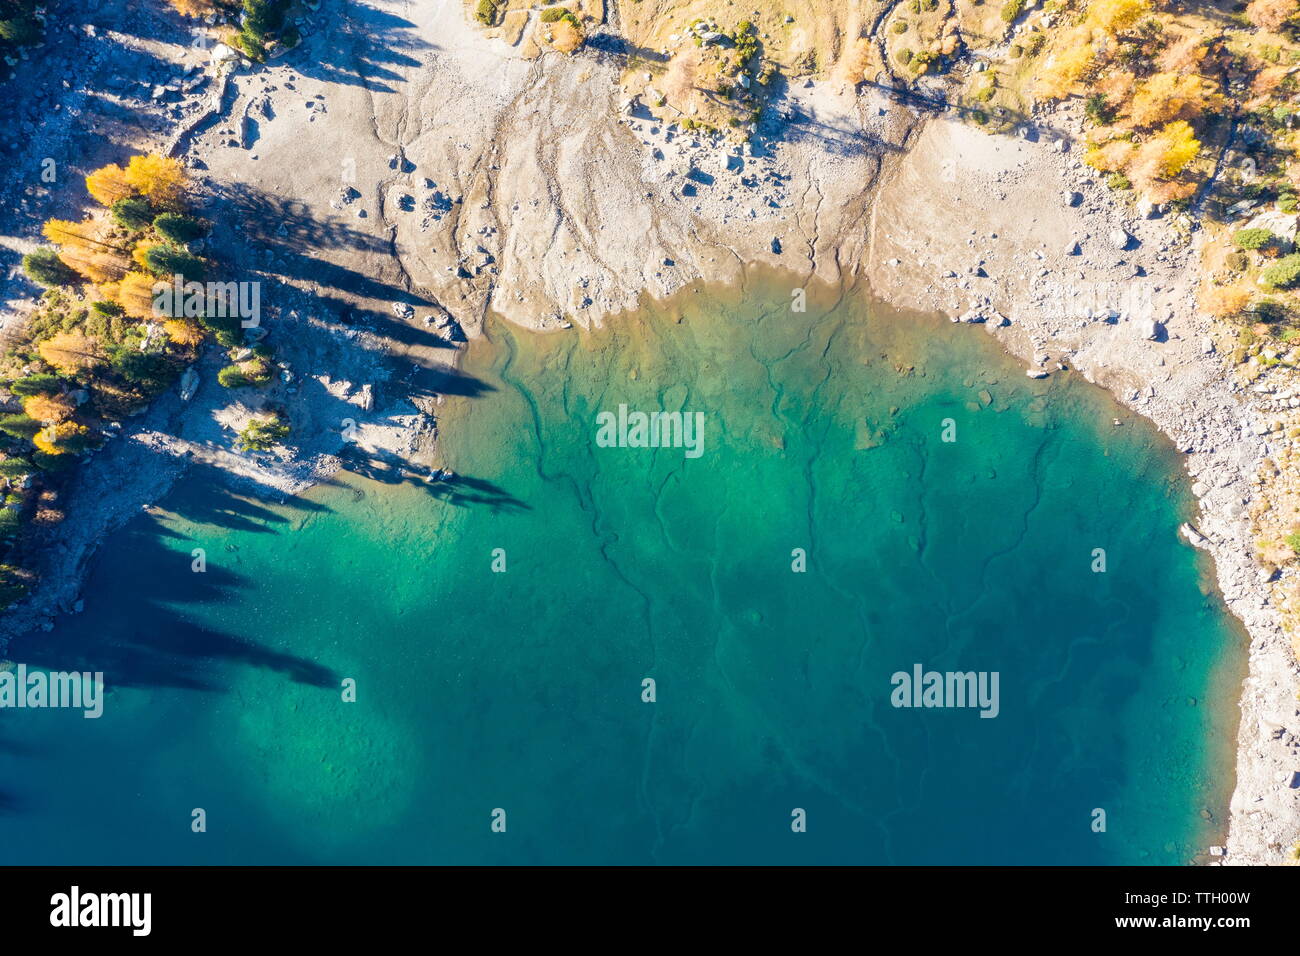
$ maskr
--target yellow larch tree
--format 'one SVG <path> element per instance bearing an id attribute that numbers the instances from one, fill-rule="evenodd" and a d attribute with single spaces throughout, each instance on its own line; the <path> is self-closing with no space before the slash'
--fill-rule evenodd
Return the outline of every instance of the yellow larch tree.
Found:
<path id="1" fill-rule="evenodd" d="M 583 45 L 585 38 L 582 30 L 568 19 L 563 19 L 551 24 L 551 44 L 558 51 L 564 53 L 572 53 Z"/>
<path id="2" fill-rule="evenodd" d="M 1181 119 L 1168 124 L 1138 148 L 1135 158 L 1129 167 L 1128 173 L 1136 188 L 1152 201 L 1165 202 L 1190 196 L 1196 190 L 1193 183 L 1175 179 L 1199 153 L 1201 145 L 1189 124 Z"/>
<path id="3" fill-rule="evenodd" d="M 31 418 L 46 425 L 62 422 L 72 417 L 76 409 L 76 403 L 71 397 L 61 394 L 37 394 L 26 397 L 22 403 L 23 410 Z"/>
<path id="4" fill-rule="evenodd" d="M 60 250 L 58 254 L 61 261 L 94 284 L 109 283 L 118 279 L 124 274 L 129 263 L 122 257 L 113 253 L 95 249 L 69 246 Z"/>
<path id="5" fill-rule="evenodd" d="M 59 258 L 67 265 L 92 282 L 98 283 L 111 282 L 121 277 L 131 265 L 124 249 L 112 238 L 110 225 L 102 221 L 89 219 L 78 223 L 53 218 L 43 226 L 43 235 L 59 246 Z"/>
<path id="6" fill-rule="evenodd" d="M 146 257 L 150 250 L 162 244 L 161 243 L 144 241 L 137 244 L 132 251 L 132 260 L 142 269 L 148 269 Z"/>
<path id="7" fill-rule="evenodd" d="M 155 208 L 166 209 L 180 208 L 186 181 L 184 169 L 177 159 L 154 154 L 131 157 L 125 172 L 126 181 L 136 190 L 150 199 Z"/>
<path id="8" fill-rule="evenodd" d="M 1278 32 L 1300 13 L 1300 4 L 1295 0 L 1253 0 L 1246 9 L 1246 15 L 1250 22 L 1256 26 L 1269 31 Z"/>
<path id="9" fill-rule="evenodd" d="M 1149 0 L 1094 0 L 1089 4 L 1086 22 L 1089 26 L 1100 29 L 1112 36 L 1131 27 L 1152 10 Z"/>
<path id="10" fill-rule="evenodd" d="M 52 455 L 65 454 L 79 449 L 89 437 L 89 429 L 84 425 L 69 421 L 52 424 L 37 434 L 32 441 L 39 451 Z"/>
<path id="11" fill-rule="evenodd" d="M 168 0 L 171 6 L 184 16 L 199 18 L 217 13 L 216 5 L 210 0 Z"/>
<path id="12" fill-rule="evenodd" d="M 1072 31 L 1062 38 L 1061 46 L 1049 57 L 1038 80 L 1037 93 L 1051 99 L 1062 99 L 1074 93 L 1079 81 L 1093 61 L 1094 51 L 1085 29 L 1080 28 Z"/>
<path id="13" fill-rule="evenodd" d="M 193 347 L 199 345 L 204 339 L 204 329 L 196 322 L 184 319 L 169 319 L 162 324 L 164 331 L 171 341 L 182 346 Z"/>
<path id="14" fill-rule="evenodd" d="M 100 366 L 104 360 L 103 348 L 96 339 L 78 332 L 60 332 L 38 344 L 38 352 L 43 360 L 65 375 L 74 375 Z"/>
<path id="15" fill-rule="evenodd" d="M 116 201 L 131 196 L 135 189 L 126 181 L 126 171 L 116 164 L 110 164 L 97 169 L 85 177 L 86 188 L 95 199 L 104 206 L 110 206 Z"/>
<path id="16" fill-rule="evenodd" d="M 1113 172 L 1123 170 L 1131 161 L 1134 155 L 1134 145 L 1130 140 L 1121 138 L 1090 146 L 1085 155 L 1085 162 L 1097 170 L 1104 172 Z"/>
<path id="17" fill-rule="evenodd" d="M 1238 284 L 1220 285 L 1206 281 L 1198 290 L 1198 301 L 1202 310 L 1216 317 L 1223 318 L 1230 318 L 1241 314 L 1249 304 L 1252 297 L 1249 290 Z"/>
<path id="18" fill-rule="evenodd" d="M 1140 149 L 1143 153 L 1149 150 L 1159 159 L 1159 168 L 1163 176 L 1170 177 L 1177 175 L 1198 155 L 1201 147 L 1190 124 L 1181 119 L 1168 124 L 1154 137 Z"/>
<path id="19" fill-rule="evenodd" d="M 160 280 L 156 277 L 140 271 L 132 271 L 123 277 L 117 288 L 116 299 L 129 316 L 140 319 L 154 318 L 154 287 Z"/>
<path id="20" fill-rule="evenodd" d="M 78 246 L 96 247 L 106 251 L 123 252 L 121 245 L 111 239 L 107 225 L 97 220 L 88 219 L 78 223 L 59 219 L 51 219 L 44 224 L 42 231 L 44 236 L 59 246 L 73 245 Z"/>
<path id="21" fill-rule="evenodd" d="M 1132 98 L 1129 114 L 1134 125 L 1141 127 L 1155 126 L 1178 120 L 1191 120 L 1221 104 L 1222 97 L 1212 89 L 1212 84 L 1204 78 L 1194 74 L 1165 72 L 1156 74 L 1142 83 Z"/>

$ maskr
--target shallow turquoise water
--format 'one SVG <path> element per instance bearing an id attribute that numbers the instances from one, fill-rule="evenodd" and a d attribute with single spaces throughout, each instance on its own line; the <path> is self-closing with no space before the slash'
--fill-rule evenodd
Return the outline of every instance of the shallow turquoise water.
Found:
<path id="1" fill-rule="evenodd" d="M 1101 392 L 1065 375 L 1034 383 L 980 331 L 828 299 L 791 314 L 786 290 L 756 282 L 743 297 L 691 293 L 590 334 L 536 337 L 497 324 L 465 365 L 478 397 L 448 399 L 439 425 L 452 483 L 347 477 L 283 508 L 246 500 L 199 475 L 107 543 L 87 585 L 85 613 L 10 649 L 11 658 L 54 668 L 104 670 L 111 692 L 100 721 L 52 711 L 0 711 L 0 858 L 7 862 L 577 862 L 1182 863 L 1219 837 L 1228 792 L 1240 639 L 1204 583 L 1208 569 L 1175 535 L 1187 507 L 1173 452 L 1143 424 L 1118 411 Z M 917 663 L 938 671 L 998 671 L 1001 711 L 892 708 L 890 676 Z M 595 416 L 619 406 L 704 412 L 704 451 L 597 447 Z M 190 572 L 194 547 L 207 550 L 207 573 Z M 191 810 L 206 810 L 207 833 L 191 833 Z M 1092 573 L 1093 548 L 1105 548 L 1107 572 Z M 357 702 L 341 701 L 343 679 L 356 680 Z M 806 811 L 807 832 L 791 832 L 794 809 Z M 494 809 L 506 811 L 506 833 L 491 832 Z M 1092 832 L 1094 808 L 1106 810 L 1106 832 Z M 792 571 L 793 549 L 807 552 L 807 571 Z M 655 680 L 656 702 L 641 700 L 643 679 Z"/>

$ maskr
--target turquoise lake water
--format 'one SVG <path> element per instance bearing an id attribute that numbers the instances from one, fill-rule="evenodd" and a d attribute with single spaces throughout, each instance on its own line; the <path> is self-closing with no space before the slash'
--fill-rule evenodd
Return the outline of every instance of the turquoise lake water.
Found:
<path id="1" fill-rule="evenodd" d="M 103 670 L 109 690 L 101 720 L 59 711 L 0 711 L 0 861 L 26 863 L 1184 863 L 1223 837 L 1243 645 L 1211 588 L 1209 564 L 1177 539 L 1190 505 L 1174 451 L 1146 425 L 1070 374 L 1031 382 L 984 332 L 825 295 L 793 314 L 787 289 L 756 281 L 743 292 L 696 291 L 616 320 L 603 332 L 534 336 L 497 322 L 463 366 L 476 397 L 448 398 L 440 420 L 441 454 L 458 479 L 440 483 L 347 475 L 283 507 L 245 498 L 199 473 L 105 544 L 87 583 L 84 612 L 10 648 L 10 659 L 55 669 Z M 999 673 L 999 712 L 891 707 L 891 674 L 925 669 Z M 703 450 L 598 447 L 596 415 L 619 408 L 703 412 Z M 191 572 L 192 548 L 206 550 L 207 572 Z M 206 811 L 206 833 L 191 832 L 193 809 Z M 356 702 L 341 699 L 344 679 L 356 681 Z M 1106 572 L 1093 573 L 1095 548 L 1105 549 Z M 1094 809 L 1105 810 L 1106 832 L 1093 832 Z M 794 810 L 806 814 L 806 833 L 791 830 Z M 655 681 L 655 702 L 641 700 L 644 679 Z"/>

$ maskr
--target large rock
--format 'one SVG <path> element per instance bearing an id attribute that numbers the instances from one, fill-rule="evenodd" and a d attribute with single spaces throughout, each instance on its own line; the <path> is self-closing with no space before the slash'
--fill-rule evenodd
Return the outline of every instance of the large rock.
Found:
<path id="1" fill-rule="evenodd" d="M 182 375 L 180 381 L 180 396 L 183 401 L 189 401 L 194 395 L 199 384 L 199 374 L 193 366 L 189 366 Z"/>
<path id="2" fill-rule="evenodd" d="M 1136 207 L 1136 211 L 1138 216 L 1143 219 L 1148 219 L 1155 218 L 1161 211 L 1161 206 L 1145 196 L 1138 200 Z"/>
<path id="3" fill-rule="evenodd" d="M 1282 247 L 1281 252 L 1286 253 L 1294 249 L 1297 237 L 1297 233 L 1300 229 L 1300 216 L 1276 211 L 1268 211 L 1255 216 L 1243 228 L 1260 228 L 1265 229 L 1282 239 Z"/>
<path id="4" fill-rule="evenodd" d="M 210 58 L 213 63 L 218 65 L 240 59 L 241 54 L 231 47 L 223 43 L 218 43 L 211 49 Z"/>

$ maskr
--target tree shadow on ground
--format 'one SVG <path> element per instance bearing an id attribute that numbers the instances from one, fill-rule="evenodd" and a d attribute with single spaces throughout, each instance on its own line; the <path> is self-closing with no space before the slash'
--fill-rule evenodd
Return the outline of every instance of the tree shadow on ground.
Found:
<path id="1" fill-rule="evenodd" d="M 188 522 L 210 525 L 228 530 L 264 534 L 277 534 L 291 524 L 291 518 L 273 510 L 255 499 L 228 491 L 217 494 L 210 494 L 197 501 L 188 498 L 183 509 L 174 513 Z M 304 514 L 328 512 L 330 508 L 305 498 L 294 498 L 293 509 Z M 191 473 L 200 481 L 209 481 L 215 485 L 222 478 L 214 471 L 203 466 Z M 177 540 L 185 536 L 161 523 L 154 531 L 157 536 Z"/>
<path id="2" fill-rule="evenodd" d="M 334 312 L 345 324 L 363 326 L 404 345 L 434 348 L 455 348 L 453 344 L 426 328 L 397 318 L 392 307 L 402 308 L 418 321 L 417 310 L 436 310 L 441 308 L 432 297 L 412 290 L 400 274 L 395 282 L 331 261 L 328 254 L 341 252 L 362 257 L 376 270 L 399 272 L 389 240 L 361 231 L 339 218 L 316 218 L 304 203 L 273 196 L 251 185 L 235 183 L 216 187 L 217 202 L 235 210 L 214 234 L 214 239 L 231 252 L 229 258 L 244 269 L 290 282 L 311 282 L 319 288 L 312 292 L 313 307 Z"/>
<path id="3" fill-rule="evenodd" d="M 237 222 L 241 239 L 248 245 L 262 245 L 276 249 L 291 249 L 306 252 L 345 250 L 363 253 L 386 253 L 390 247 L 386 240 L 362 231 L 339 219 L 324 220 L 313 216 L 306 203 L 270 194 L 251 184 L 236 182 L 216 184 L 215 195 L 220 204 L 233 209 L 235 216 L 225 216 L 226 221 Z"/>
<path id="4" fill-rule="evenodd" d="M 49 11 L 46 43 L 30 48 L 15 77 L 0 87 L 0 128 L 9 135 L 0 138 L 0 160 L 8 173 L 0 179 L 0 206 L 7 211 L 7 234 L 38 239 L 41 224 L 51 218 L 79 219 L 95 205 L 80 183 L 82 176 L 107 162 L 122 162 L 130 149 L 160 131 L 142 122 L 140 107 L 148 99 L 154 81 L 170 77 L 175 67 L 151 50 L 110 40 L 105 30 L 123 30 L 117 18 L 60 4 Z M 41 290 L 17 273 L 18 278 L 0 287 L 0 308 L 21 308 L 25 299 L 39 296 Z M 133 27 L 144 40 L 175 40 L 174 27 L 167 18 L 145 17 Z M 18 272 L 19 251 L 0 245 L 0 275 Z M 113 55 L 99 58 L 90 53 L 110 43 Z M 83 26 L 93 22 L 99 29 L 97 38 L 86 36 Z M 52 171 L 55 177 L 53 183 L 44 178 Z M 55 112 L 55 102 L 68 105 Z M 70 88 L 61 88 L 66 76 Z"/>
<path id="5" fill-rule="evenodd" d="M 575 55 L 590 57 L 600 62 L 610 63 L 622 70 L 633 68 L 639 65 L 668 63 L 669 56 L 657 50 L 634 44 L 621 35 L 607 32 L 591 35 Z"/>
<path id="6" fill-rule="evenodd" d="M 419 67 L 422 61 L 410 54 L 438 49 L 414 33 L 416 25 L 411 21 L 364 3 L 346 4 L 335 22 L 329 22 L 321 42 L 306 44 L 310 49 L 294 54 L 294 67 L 304 75 L 324 82 L 360 86 L 375 92 L 396 92 L 396 85 L 406 80 L 398 69 Z"/>
<path id="7" fill-rule="evenodd" d="M 426 327 L 396 318 L 393 314 L 370 308 L 359 307 L 355 299 L 321 293 L 313 295 L 314 305 L 324 314 L 333 314 L 343 326 L 368 330 L 404 346 L 452 350 L 456 349 L 456 343 L 436 334 Z"/>
<path id="8" fill-rule="evenodd" d="M 993 134 L 1018 135 L 1030 142 L 1036 142 L 1041 139 L 1073 141 L 1074 137 L 1038 116 L 1003 106 L 995 108 L 968 105 L 959 101 L 950 101 L 942 91 L 928 91 L 878 77 L 874 80 L 863 80 L 862 85 L 878 91 L 897 104 L 920 112 L 941 113 L 950 112 L 962 121 L 978 125 Z"/>

